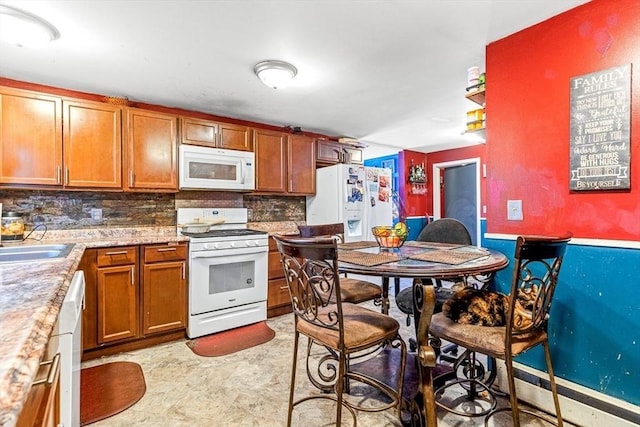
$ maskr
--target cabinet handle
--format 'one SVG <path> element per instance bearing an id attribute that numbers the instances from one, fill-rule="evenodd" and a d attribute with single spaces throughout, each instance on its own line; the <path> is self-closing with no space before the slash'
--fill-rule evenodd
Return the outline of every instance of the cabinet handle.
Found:
<path id="1" fill-rule="evenodd" d="M 182 265 L 182 279 L 185 280 L 186 278 L 186 263 L 183 262 Z"/>
<path id="2" fill-rule="evenodd" d="M 131 269 L 131 283 L 133 287 L 135 284 L 134 273 L 135 275 L 134 266 L 132 266 Z"/>
<path id="3" fill-rule="evenodd" d="M 59 372 L 59 367 L 60 353 L 56 353 L 52 360 L 43 362 L 40 363 L 40 366 L 51 365 L 48 373 L 46 378 L 39 380 L 33 382 L 32 385 L 46 384 L 46 386 L 50 386 L 54 383 L 58 370 Z"/>
<path id="4" fill-rule="evenodd" d="M 61 184 L 61 176 L 62 170 L 61 166 L 57 166 L 56 175 L 56 182 L 57 184 Z"/>
<path id="5" fill-rule="evenodd" d="M 134 185 L 134 175 L 133 171 L 130 171 L 130 185 L 128 186 L 133 187 Z"/>
<path id="6" fill-rule="evenodd" d="M 65 169 L 65 180 L 64 185 L 69 185 L 69 169 L 67 166 Z"/>
<path id="7" fill-rule="evenodd" d="M 288 289 L 288 287 L 286 284 L 285 286 L 281 286 L 280 289 L 283 290 Z"/>
<path id="8" fill-rule="evenodd" d="M 156 251 L 159 252 L 176 251 L 176 247 L 170 247 L 166 248 L 157 248 Z"/>
<path id="9" fill-rule="evenodd" d="M 110 256 L 117 255 L 123 255 L 128 254 L 128 251 L 124 250 L 126 251 L 118 251 L 110 252 L 106 252 L 106 255 Z"/>

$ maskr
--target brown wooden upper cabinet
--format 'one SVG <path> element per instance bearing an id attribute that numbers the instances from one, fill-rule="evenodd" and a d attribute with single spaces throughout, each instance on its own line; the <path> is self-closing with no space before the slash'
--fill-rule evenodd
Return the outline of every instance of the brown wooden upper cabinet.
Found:
<path id="1" fill-rule="evenodd" d="M 287 171 L 288 175 L 288 193 L 292 194 L 309 195 L 315 194 L 315 170 L 316 166 L 315 149 L 315 142 L 314 138 L 302 135 L 288 135 L 288 167 Z"/>
<path id="2" fill-rule="evenodd" d="M 65 187 L 99 188 L 118 189 L 122 188 L 122 171 L 121 108 L 110 104 L 85 101 L 69 101 L 63 100 L 63 144 L 64 162 L 62 182 Z"/>
<path id="3" fill-rule="evenodd" d="M 62 102 L 60 98 L 17 89 L 0 87 L 0 182 L 4 184 L 14 184 L 54 186 L 62 186 Z"/>
<path id="4" fill-rule="evenodd" d="M 89 188 L 116 191 L 161 191 L 174 192 L 178 190 L 177 161 L 177 116 L 98 102 L 58 97 L 38 92 L 0 86 L 0 184 L 9 187 L 76 189 Z"/>
<path id="5" fill-rule="evenodd" d="M 162 191 L 173 192 L 178 190 L 177 155 L 177 116 L 134 108 L 126 108 L 126 118 L 124 130 L 125 140 L 125 160 L 126 168 L 125 189 L 135 191 Z"/>
<path id="6" fill-rule="evenodd" d="M 0 88 L 2 114 L 0 135 L 2 172 L 0 183 L 33 186 L 50 186 L 70 188 L 91 188 L 120 189 L 122 177 L 121 168 L 121 107 L 91 101 L 69 100 L 33 92 L 10 88 Z"/>
<path id="7" fill-rule="evenodd" d="M 254 129 L 253 133 L 254 139 L 254 146 L 256 162 L 256 192 L 285 193 L 287 189 L 287 134 L 280 132 L 262 129 Z"/>
<path id="8" fill-rule="evenodd" d="M 275 131 L 260 129 L 254 129 L 254 146 L 256 157 L 256 192 L 269 193 L 275 193 L 285 195 L 310 195 L 315 193 L 315 141 L 310 137 L 302 135 L 293 135 Z"/>
<path id="9" fill-rule="evenodd" d="M 316 160 L 319 165 L 331 165 L 341 163 L 363 164 L 363 156 L 362 149 L 335 141 L 323 140 L 317 140 L 317 155 Z"/>
<path id="10" fill-rule="evenodd" d="M 246 151 L 253 151 L 253 146 L 251 136 L 251 128 L 245 126 L 233 124 L 186 117 L 180 117 L 181 133 L 181 142 L 184 144 L 207 146 L 219 148 Z"/>

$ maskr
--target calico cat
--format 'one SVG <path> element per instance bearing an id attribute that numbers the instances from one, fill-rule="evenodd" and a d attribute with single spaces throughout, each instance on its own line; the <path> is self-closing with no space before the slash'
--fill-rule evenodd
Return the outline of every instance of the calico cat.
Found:
<path id="1" fill-rule="evenodd" d="M 463 324 L 472 324 L 486 326 L 504 326 L 506 323 L 506 316 L 508 309 L 509 299 L 506 295 L 495 292 L 479 290 L 471 287 L 465 287 L 457 292 L 443 304 L 442 310 L 444 315 L 457 322 Z"/>
<path id="2" fill-rule="evenodd" d="M 444 315 L 460 324 L 469 324 L 487 326 L 505 326 L 509 308 L 510 300 L 509 296 L 496 292 L 476 289 L 469 287 L 465 287 L 457 292 L 443 304 L 442 311 Z M 515 304 L 513 325 L 515 329 L 523 330 L 529 328 L 533 323 L 532 316 L 532 310 L 538 302 L 538 288 L 534 286 L 525 290 L 519 289 Z"/>

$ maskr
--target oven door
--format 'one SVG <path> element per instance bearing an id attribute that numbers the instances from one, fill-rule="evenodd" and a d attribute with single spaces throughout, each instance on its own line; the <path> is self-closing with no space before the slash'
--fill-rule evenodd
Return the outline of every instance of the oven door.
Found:
<path id="1" fill-rule="evenodd" d="M 268 248 L 263 246 L 258 248 L 246 248 L 203 251 L 199 251 L 191 253 L 190 274 L 190 314 L 194 315 L 266 300 L 267 296 L 267 266 Z"/>

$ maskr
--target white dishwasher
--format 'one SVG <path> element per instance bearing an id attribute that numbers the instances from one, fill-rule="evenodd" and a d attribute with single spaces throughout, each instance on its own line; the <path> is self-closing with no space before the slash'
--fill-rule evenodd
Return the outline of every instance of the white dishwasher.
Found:
<path id="1" fill-rule="evenodd" d="M 85 283 L 83 271 L 77 271 L 74 275 L 60 310 L 56 329 L 52 335 L 59 340 L 60 366 L 60 426 L 69 427 L 78 427 L 80 423 L 80 378 L 82 347 L 82 315 L 84 307 Z"/>

